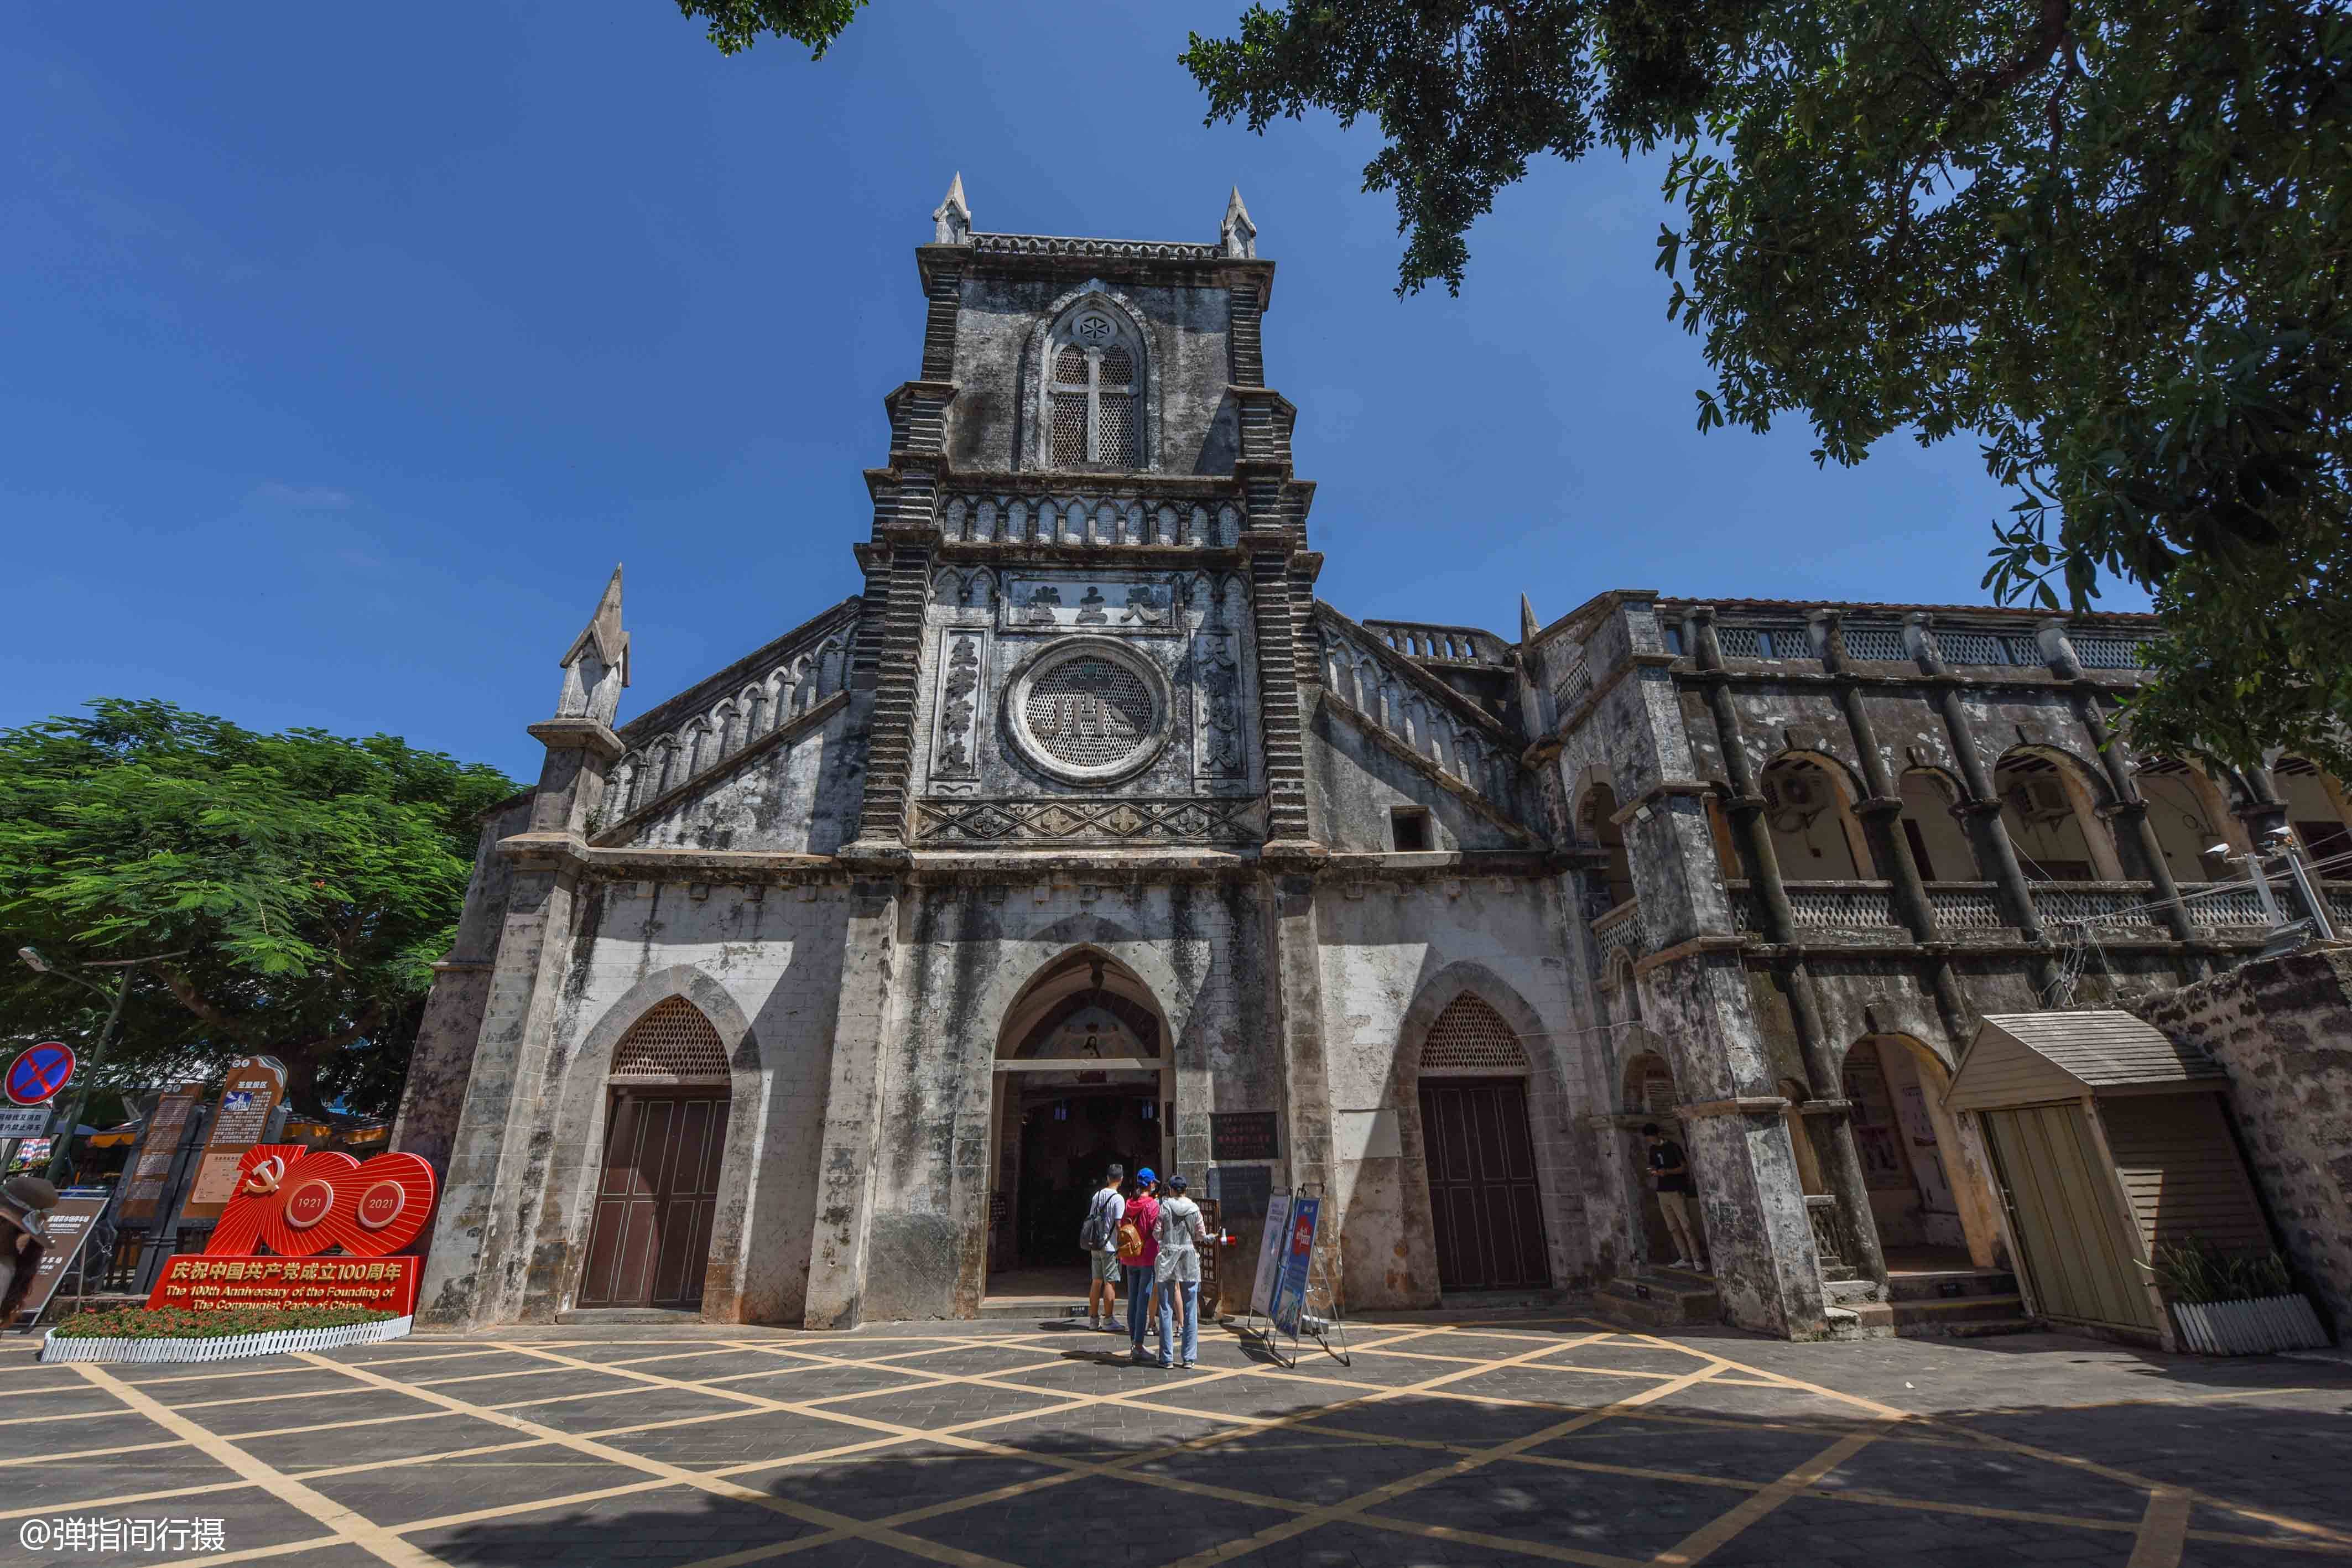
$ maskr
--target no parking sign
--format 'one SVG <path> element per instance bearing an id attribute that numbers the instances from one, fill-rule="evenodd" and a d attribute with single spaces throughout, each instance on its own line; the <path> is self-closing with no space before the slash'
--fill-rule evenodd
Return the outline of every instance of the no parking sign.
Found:
<path id="1" fill-rule="evenodd" d="M 29 1047 L 16 1058 L 6 1075 L 5 1089 L 8 1099 L 18 1106 L 42 1105 L 54 1097 L 72 1077 L 77 1059 L 72 1050 L 62 1042 L 49 1041 Z"/>

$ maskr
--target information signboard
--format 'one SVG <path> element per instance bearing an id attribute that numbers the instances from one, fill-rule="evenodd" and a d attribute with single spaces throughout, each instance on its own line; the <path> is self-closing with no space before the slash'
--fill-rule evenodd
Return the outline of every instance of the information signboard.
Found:
<path id="1" fill-rule="evenodd" d="M 1269 1314 L 1277 1329 L 1296 1339 L 1301 1333 L 1300 1320 L 1305 1303 L 1321 1199 L 1315 1197 L 1296 1197 L 1290 1205 L 1283 1239 L 1279 1271 Z"/>
<path id="2" fill-rule="evenodd" d="M 1249 1310 L 1254 1316 L 1272 1317 L 1272 1296 L 1279 1273 L 1283 1244 L 1286 1239 L 1290 1197 L 1287 1193 L 1272 1195 L 1267 1202 Z"/>
<path id="3" fill-rule="evenodd" d="M 1268 1112 L 1213 1112 L 1209 1115 L 1213 1159 L 1219 1162 L 1279 1159 L 1276 1113 Z"/>
<path id="4" fill-rule="evenodd" d="M 246 1153 L 266 1138 L 270 1118 L 285 1091 L 285 1069 L 268 1057 L 239 1058 L 229 1068 L 207 1144 L 180 1217 L 186 1221 L 215 1220 L 222 1215 L 237 1188 L 239 1166 Z"/>
<path id="5" fill-rule="evenodd" d="M 40 1137 L 46 1135 L 52 1111 L 47 1104 L 28 1107 L 0 1106 L 0 1138 Z"/>
<path id="6" fill-rule="evenodd" d="M 28 1291 L 18 1311 L 36 1322 L 71 1268 L 74 1260 L 83 1249 L 111 1195 L 110 1187 L 69 1187 L 59 1192 L 58 1204 L 46 1213 L 47 1248 Z"/>
<path id="7" fill-rule="evenodd" d="M 134 1161 L 123 1178 L 125 1186 L 119 1219 L 135 1225 L 157 1224 L 174 1161 L 185 1135 L 188 1123 L 202 1101 L 203 1085 L 188 1082 L 162 1095 L 143 1131 Z"/>

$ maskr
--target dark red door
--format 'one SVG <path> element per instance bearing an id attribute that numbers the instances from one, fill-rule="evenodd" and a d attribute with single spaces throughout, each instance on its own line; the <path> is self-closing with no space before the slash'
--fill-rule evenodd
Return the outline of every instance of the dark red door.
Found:
<path id="1" fill-rule="evenodd" d="M 609 1112 L 607 1143 L 577 1303 L 583 1308 L 630 1307 L 695 1309 L 701 1301 L 730 1100 L 726 1092 L 656 1090 L 651 1092 L 614 1089 Z"/>
<path id="2" fill-rule="evenodd" d="M 1522 1080 L 1427 1079 L 1420 1084 L 1423 1132 L 1441 1289 L 1446 1291 L 1544 1287 L 1549 1283 L 1547 1249 Z"/>

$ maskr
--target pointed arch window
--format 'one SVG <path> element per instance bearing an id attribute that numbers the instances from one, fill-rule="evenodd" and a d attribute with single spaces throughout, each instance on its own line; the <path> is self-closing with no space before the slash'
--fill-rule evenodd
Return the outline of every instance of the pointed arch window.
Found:
<path id="1" fill-rule="evenodd" d="M 1077 306 L 1055 329 L 1049 342 L 1045 432 L 1047 464 L 1054 468 L 1136 469 L 1142 466 L 1140 413 L 1143 389 L 1143 358 L 1131 325 L 1097 302 Z"/>

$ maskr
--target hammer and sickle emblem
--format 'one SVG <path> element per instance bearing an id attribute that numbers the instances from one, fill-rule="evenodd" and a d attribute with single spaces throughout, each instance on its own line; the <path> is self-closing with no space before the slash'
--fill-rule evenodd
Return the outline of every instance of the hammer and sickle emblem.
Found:
<path id="1" fill-rule="evenodd" d="M 281 1157 L 273 1155 L 257 1162 L 250 1173 L 245 1189 L 248 1195 L 262 1196 L 277 1191 L 285 1173 L 285 1164 Z"/>

